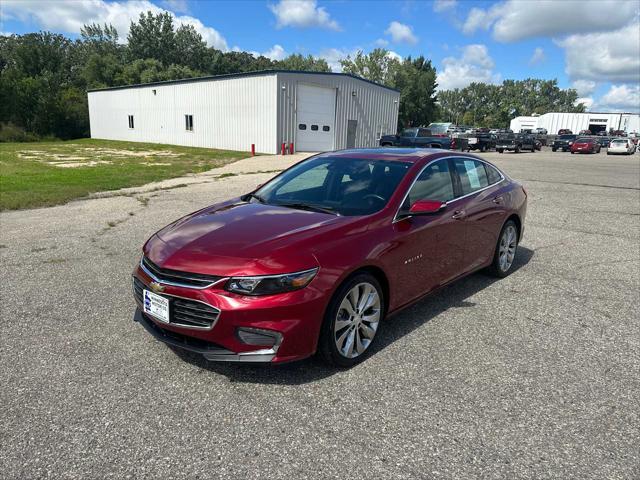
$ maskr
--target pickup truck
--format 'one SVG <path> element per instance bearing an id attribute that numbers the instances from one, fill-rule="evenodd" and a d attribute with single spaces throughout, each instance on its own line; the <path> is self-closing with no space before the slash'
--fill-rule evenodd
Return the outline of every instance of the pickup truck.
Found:
<path id="1" fill-rule="evenodd" d="M 535 140 L 533 136 L 521 134 L 504 134 L 499 136 L 496 145 L 496 150 L 498 153 L 502 153 L 506 150 L 518 153 L 522 150 L 530 150 L 533 154 L 536 149 Z"/>
<path id="2" fill-rule="evenodd" d="M 553 141 L 552 145 L 552 151 L 555 152 L 558 150 L 565 152 L 569 151 L 573 142 L 578 136 L 574 134 L 565 134 L 559 136 Z"/>
<path id="3" fill-rule="evenodd" d="M 478 133 L 467 138 L 468 145 L 467 148 L 468 151 L 475 150 L 479 150 L 482 152 L 489 150 L 496 147 L 496 135 L 491 134 L 487 133 Z"/>
<path id="4" fill-rule="evenodd" d="M 438 136 L 433 136 L 430 130 L 425 128 L 407 128 L 397 135 L 385 135 L 380 138 L 379 145 L 384 147 L 391 146 L 407 147 L 451 149 L 456 149 L 456 140 L 444 135 Z"/>

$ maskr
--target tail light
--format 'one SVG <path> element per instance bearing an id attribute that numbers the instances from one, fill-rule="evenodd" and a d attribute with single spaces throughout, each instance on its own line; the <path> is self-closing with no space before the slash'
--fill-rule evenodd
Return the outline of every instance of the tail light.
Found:
<path id="1" fill-rule="evenodd" d="M 457 146 L 455 137 L 454 139 L 453 137 L 451 140 L 450 148 L 451 150 L 455 150 Z"/>

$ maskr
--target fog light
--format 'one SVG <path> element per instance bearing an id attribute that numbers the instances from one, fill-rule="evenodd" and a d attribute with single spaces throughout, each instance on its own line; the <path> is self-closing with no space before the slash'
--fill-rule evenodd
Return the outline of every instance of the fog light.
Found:
<path id="1" fill-rule="evenodd" d="M 267 347 L 272 347 L 277 346 L 281 343 L 282 335 L 275 331 L 251 328 L 237 328 L 237 337 L 245 344 Z"/>

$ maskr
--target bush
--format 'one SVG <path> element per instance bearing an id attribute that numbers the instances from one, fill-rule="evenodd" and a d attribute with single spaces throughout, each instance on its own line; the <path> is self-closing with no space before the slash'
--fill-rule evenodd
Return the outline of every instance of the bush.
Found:
<path id="1" fill-rule="evenodd" d="M 55 140 L 55 138 L 48 136 L 44 138 L 33 133 L 27 132 L 22 128 L 10 122 L 6 123 L 0 123 L 0 143 L 5 142 L 33 142 L 45 140 Z"/>

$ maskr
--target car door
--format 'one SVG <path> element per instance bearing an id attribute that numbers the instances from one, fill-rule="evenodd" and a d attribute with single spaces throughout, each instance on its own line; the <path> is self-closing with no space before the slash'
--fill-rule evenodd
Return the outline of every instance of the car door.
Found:
<path id="1" fill-rule="evenodd" d="M 458 274 L 463 265 L 465 238 L 465 224 L 454 217 L 454 212 L 447 206 L 442 210 L 431 215 L 413 216 L 402 214 L 417 200 L 432 200 L 447 202 L 455 197 L 453 178 L 450 166 L 447 158 L 428 164 L 417 177 L 407 194 L 402 206 L 393 224 L 394 245 L 387 255 L 386 261 L 389 267 L 388 271 L 395 272 L 393 281 L 397 287 L 396 300 L 398 305 L 406 303 L 445 283 Z"/>
<path id="2" fill-rule="evenodd" d="M 498 235 L 506 217 L 507 211 L 504 205 L 508 203 L 508 193 L 502 184 L 503 177 L 496 168 L 479 160 L 468 158 L 456 158 L 452 160 L 460 197 L 451 203 L 455 210 L 462 212 L 462 222 L 466 225 L 465 236 L 465 251 L 463 263 L 463 271 L 473 270 L 489 262 L 493 256 Z"/>

